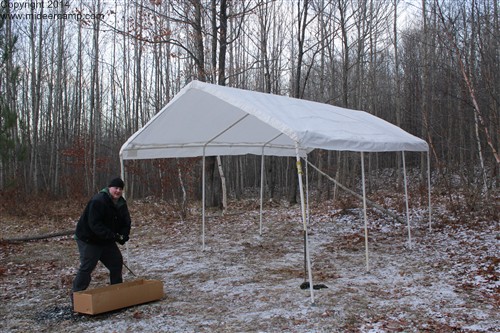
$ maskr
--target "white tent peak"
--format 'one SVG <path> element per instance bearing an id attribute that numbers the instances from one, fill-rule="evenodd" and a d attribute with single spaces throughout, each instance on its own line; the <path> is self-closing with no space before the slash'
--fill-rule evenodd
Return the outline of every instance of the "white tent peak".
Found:
<path id="1" fill-rule="evenodd" d="M 295 148 L 297 143 L 302 156 L 315 149 L 367 152 L 402 151 L 428 151 L 427 143 L 392 124 L 368 113 L 316 102 L 200 82 L 194 80 L 181 89 L 169 103 L 123 144 L 120 154 L 123 159 L 144 159 L 178 157 L 255 154 L 259 155 L 296 156 Z"/>

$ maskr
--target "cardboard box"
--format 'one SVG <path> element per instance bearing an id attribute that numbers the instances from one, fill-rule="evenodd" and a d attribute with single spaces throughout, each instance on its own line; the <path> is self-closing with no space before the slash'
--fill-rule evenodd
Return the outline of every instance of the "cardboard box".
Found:
<path id="1" fill-rule="evenodd" d="M 116 284 L 84 291 L 74 292 L 73 295 L 74 311 L 77 312 L 92 315 L 115 310 L 135 305 L 149 302 L 161 299 L 164 295 L 162 282 L 157 280 L 151 280 L 140 279 L 132 281 Z"/>

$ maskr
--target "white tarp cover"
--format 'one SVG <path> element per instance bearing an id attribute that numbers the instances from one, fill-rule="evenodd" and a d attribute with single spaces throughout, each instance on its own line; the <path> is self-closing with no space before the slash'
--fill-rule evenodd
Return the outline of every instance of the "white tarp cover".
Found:
<path id="1" fill-rule="evenodd" d="M 314 149 L 318 148 L 330 150 L 375 152 L 396 151 L 428 151 L 427 143 L 392 124 L 368 113 L 305 100 L 304 100 L 193 81 L 187 85 L 160 111 L 151 120 L 124 143 L 120 151 L 122 159 L 152 159 L 159 158 L 254 154 L 259 155 L 296 156 L 295 143 L 297 142 L 302 156 Z"/>

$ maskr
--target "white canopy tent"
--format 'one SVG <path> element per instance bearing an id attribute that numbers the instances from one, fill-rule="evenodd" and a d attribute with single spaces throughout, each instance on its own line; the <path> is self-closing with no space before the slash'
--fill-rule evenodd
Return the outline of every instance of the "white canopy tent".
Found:
<path id="1" fill-rule="evenodd" d="M 295 156 L 297 160 L 302 216 L 306 247 L 305 251 L 307 262 L 312 304 L 314 299 L 311 268 L 308 247 L 305 202 L 302 180 L 301 158 L 314 149 L 319 149 L 361 152 L 363 175 L 363 198 L 365 198 L 363 152 L 413 151 L 428 152 L 428 146 L 426 142 L 383 120 L 363 111 L 352 110 L 315 102 L 210 84 L 197 81 L 193 81 L 187 85 L 159 112 L 123 144 L 120 151 L 123 178 L 124 176 L 124 160 L 203 156 L 203 171 L 206 156 L 255 154 L 262 156 L 262 164 L 265 155 L 282 156 Z M 204 196 L 205 172 L 203 172 L 203 231 L 205 224 L 205 204 Z M 365 234 L 366 232 L 366 203 L 364 199 Z"/>

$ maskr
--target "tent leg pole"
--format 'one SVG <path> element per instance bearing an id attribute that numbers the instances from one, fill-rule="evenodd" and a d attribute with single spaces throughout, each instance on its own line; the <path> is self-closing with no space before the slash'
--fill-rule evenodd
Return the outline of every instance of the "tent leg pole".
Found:
<path id="1" fill-rule="evenodd" d="M 308 181 L 308 163 L 307 154 L 305 158 L 306 163 L 305 168 L 306 178 L 305 176 L 306 188 L 306 219 L 308 225 L 310 223 L 309 214 L 309 202 Z M 306 251 L 304 250 L 304 279 L 306 278 L 307 274 L 307 260 Z M 306 249 L 307 247 L 307 240 L 306 233 L 304 233 L 304 249 Z"/>
<path id="2" fill-rule="evenodd" d="M 308 159 L 307 154 L 305 158 L 306 164 L 305 163 L 306 185 L 306 212 L 307 222 L 309 225 L 310 221 L 310 216 L 309 197 L 309 192 L 308 173 Z"/>
<path id="3" fill-rule="evenodd" d="M 408 231 L 408 244 L 410 250 L 412 248 L 411 235 L 411 231 L 409 213 L 408 195 L 407 184 L 406 168 L 405 161 L 405 156 L 404 151 L 402 151 L 402 155 L 403 171 L 404 178 L 405 198 L 406 212 L 406 216 Z"/>
<path id="4" fill-rule="evenodd" d="M 310 221 L 309 218 L 309 175 L 307 165 L 308 165 L 307 154 L 305 158 L 306 164 L 305 168 L 306 170 L 306 219 L 308 225 Z M 304 232 L 304 282 L 307 282 L 305 281 L 307 270 L 307 258 L 305 249 L 307 248 L 306 234 Z"/>
<path id="5" fill-rule="evenodd" d="M 430 155 L 428 150 L 427 153 L 427 170 L 428 190 L 428 202 L 429 210 L 429 231 L 432 231 L 432 215 L 431 196 L 431 180 L 430 161 Z"/>
<path id="6" fill-rule="evenodd" d="M 365 175 L 364 156 L 364 152 L 361 152 L 361 165 L 362 181 L 363 203 L 363 212 L 364 222 L 365 242 L 365 246 L 366 268 L 367 273 L 369 270 L 369 259 L 368 238 L 367 223 L 366 196 Z"/>
<path id="7" fill-rule="evenodd" d="M 205 249 L 205 191 L 206 193 L 205 184 L 205 165 L 206 161 L 205 152 L 205 148 L 203 149 L 202 168 L 202 251 L 206 250 Z"/>
<path id="8" fill-rule="evenodd" d="M 259 224 L 259 234 L 261 237 L 262 233 L 262 224 L 263 206 L 263 202 L 264 182 L 264 171 L 265 173 L 264 166 L 264 148 L 262 148 L 261 163 L 261 175 L 260 202 Z"/>
<path id="9" fill-rule="evenodd" d="M 305 248 L 305 253 L 307 261 L 308 275 L 310 285 L 309 285 L 311 301 L 312 305 L 316 304 L 315 303 L 314 296 L 312 275 L 310 255 L 309 253 L 308 238 L 307 225 L 305 209 L 305 202 L 303 186 L 302 177 L 303 172 L 302 171 L 301 163 L 300 159 L 298 143 L 296 141 L 296 150 L 297 172 L 299 184 L 299 190 L 300 194 L 301 208 L 303 227 L 306 247 Z"/>

